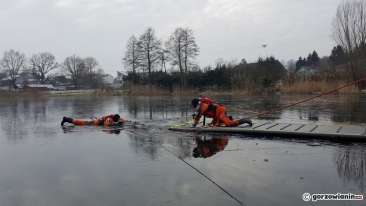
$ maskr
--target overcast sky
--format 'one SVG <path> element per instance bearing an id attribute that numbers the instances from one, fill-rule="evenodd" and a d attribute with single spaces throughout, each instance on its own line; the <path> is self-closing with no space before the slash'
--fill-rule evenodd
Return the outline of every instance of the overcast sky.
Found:
<path id="1" fill-rule="evenodd" d="M 116 76 L 116 71 L 123 71 L 122 58 L 124 54 L 127 40 L 132 35 L 139 37 L 147 27 L 151 27 L 155 30 L 156 36 L 165 42 L 177 27 L 188 27 L 193 30 L 200 52 L 196 60 L 201 68 L 208 65 L 214 65 L 218 57 L 228 61 L 236 59 L 238 63 L 243 57 L 249 62 L 254 62 L 260 57 L 273 56 L 277 59 L 286 61 L 306 56 L 315 50 L 321 56 L 329 55 L 335 43 L 331 36 L 331 26 L 337 7 L 341 0 L 33 0 L 32 0 L 0 0 L 0 46 L 1 58 L 4 51 L 12 49 L 23 53 L 28 57 L 35 53 L 48 52 L 54 54 L 58 62 L 63 62 L 65 58 L 74 54 L 83 57 L 91 56 L 96 58 L 106 73 Z M 267 48 L 262 48 L 262 44 L 267 44 Z"/>

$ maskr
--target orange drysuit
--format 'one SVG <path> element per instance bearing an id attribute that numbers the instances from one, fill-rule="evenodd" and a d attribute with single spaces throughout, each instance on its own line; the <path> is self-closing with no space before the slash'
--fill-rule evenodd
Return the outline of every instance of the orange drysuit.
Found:
<path id="1" fill-rule="evenodd" d="M 211 123 L 214 126 L 218 126 L 223 123 L 227 126 L 230 127 L 234 127 L 239 125 L 239 120 L 231 120 L 228 118 L 226 109 L 222 106 L 218 105 L 214 103 L 209 104 L 203 103 L 200 102 L 196 107 L 196 111 L 194 117 L 194 123 L 197 125 L 202 115 L 210 117 L 214 118 L 213 119 Z M 209 114 L 214 114 L 214 116 L 213 117 Z"/>
<path id="2" fill-rule="evenodd" d="M 72 122 L 73 124 L 78 125 L 98 125 L 109 126 L 113 126 L 117 124 L 118 123 L 113 120 L 114 114 L 110 114 L 112 115 L 108 115 L 101 117 L 103 118 L 96 119 L 96 118 L 92 120 L 88 121 L 89 120 L 81 120 L 73 119 Z M 126 122 L 128 121 L 120 117 L 119 121 Z"/>
<path id="3" fill-rule="evenodd" d="M 225 148 L 228 143 L 229 138 L 213 138 L 209 140 L 202 140 L 199 138 L 196 139 L 197 146 L 193 151 L 194 154 L 197 154 L 197 156 L 204 158 L 210 157 L 221 151 L 225 149 Z"/>

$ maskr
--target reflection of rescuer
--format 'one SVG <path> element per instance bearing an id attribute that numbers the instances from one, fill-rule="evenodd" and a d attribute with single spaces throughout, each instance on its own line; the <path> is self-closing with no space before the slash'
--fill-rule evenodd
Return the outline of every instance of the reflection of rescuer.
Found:
<path id="1" fill-rule="evenodd" d="M 63 117 L 61 124 L 63 126 L 65 122 L 71 123 L 77 125 L 93 125 L 108 126 L 112 126 L 121 125 L 125 122 L 127 122 L 128 121 L 124 119 L 119 116 L 119 114 L 110 114 L 112 115 L 108 115 L 101 117 L 103 118 L 94 118 L 91 120 L 90 121 L 86 120 L 82 120 L 74 119 L 66 117 Z"/>
<path id="2" fill-rule="evenodd" d="M 221 151 L 225 149 L 225 148 L 228 143 L 229 138 L 213 138 L 209 140 L 202 140 L 201 138 L 197 137 L 195 137 L 195 138 L 197 145 L 198 146 L 193 149 L 193 157 L 195 158 L 199 158 L 199 157 L 203 158 L 207 158 L 212 156 Z"/>
<path id="3" fill-rule="evenodd" d="M 211 118 L 213 118 L 211 124 L 214 126 L 218 126 L 223 123 L 228 127 L 235 127 L 242 124 L 247 123 L 251 126 L 252 126 L 252 121 L 248 119 L 243 119 L 233 120 L 227 116 L 227 112 L 225 108 L 222 106 L 215 103 L 214 101 L 207 98 L 196 98 L 192 99 L 191 104 L 196 109 L 195 113 L 193 117 L 194 121 L 194 123 L 191 127 L 195 127 L 198 123 L 202 115 Z"/>

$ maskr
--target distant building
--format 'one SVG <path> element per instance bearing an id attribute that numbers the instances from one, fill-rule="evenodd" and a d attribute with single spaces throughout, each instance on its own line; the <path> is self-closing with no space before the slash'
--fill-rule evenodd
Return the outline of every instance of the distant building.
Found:
<path id="1" fill-rule="evenodd" d="M 114 77 L 112 75 L 106 74 L 107 75 L 102 75 L 103 83 L 108 86 L 109 86 L 113 85 L 114 81 Z"/>
<path id="2" fill-rule="evenodd" d="M 117 84 L 123 85 L 124 80 L 127 78 L 128 74 L 125 72 L 121 71 L 117 71 L 117 77 L 116 81 L 117 79 Z"/>
<path id="3" fill-rule="evenodd" d="M 51 85 L 53 84 L 26 84 L 28 85 L 24 85 L 23 89 L 25 90 L 23 91 L 45 91 L 52 90 L 55 88 Z"/>
<path id="4" fill-rule="evenodd" d="M 6 77 L 0 80 L 0 87 L 9 89 L 9 87 L 13 87 L 11 88 L 17 90 L 21 90 L 23 89 L 25 85 L 32 84 L 39 84 L 40 82 L 36 79 L 34 79 L 33 75 L 26 73 L 22 73 L 18 75 L 17 74 L 15 81 L 15 85 L 12 85 L 12 81 L 10 77 Z"/>
<path id="5" fill-rule="evenodd" d="M 320 67 L 306 66 L 302 66 L 296 73 L 296 74 L 305 76 L 309 75 L 320 74 L 331 73 L 332 71 L 328 69 L 321 69 Z"/>
<path id="6" fill-rule="evenodd" d="M 301 75 L 307 76 L 308 75 L 312 75 L 316 73 L 316 69 L 314 67 L 310 66 L 302 66 L 296 73 L 296 74 Z"/>

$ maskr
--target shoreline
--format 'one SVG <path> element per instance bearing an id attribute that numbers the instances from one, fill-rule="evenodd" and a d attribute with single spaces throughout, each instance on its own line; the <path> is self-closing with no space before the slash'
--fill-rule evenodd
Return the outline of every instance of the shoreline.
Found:
<path id="1" fill-rule="evenodd" d="M 294 92 L 292 93 L 283 93 L 280 91 L 263 92 L 263 93 L 235 91 L 227 90 L 229 91 L 206 91 L 202 92 L 194 91 L 183 92 L 157 93 L 150 94 L 147 92 L 136 94 L 132 94 L 126 90 L 118 90 L 105 92 L 100 91 L 94 92 L 96 91 L 82 90 L 68 90 L 67 92 L 63 91 L 56 91 L 48 92 L 50 91 L 42 92 L 38 92 L 30 91 L 32 92 L 20 91 L 22 92 L 16 91 L 6 91 L 0 92 L 0 98 L 9 97 L 9 98 L 28 97 L 38 98 L 45 97 L 73 96 L 178 96 L 193 95 L 206 96 L 229 95 L 300 95 L 300 94 L 304 95 L 308 94 L 317 95 L 324 93 L 325 92 L 314 91 L 310 93 L 309 92 L 303 93 Z M 335 92 L 330 94 L 344 95 L 353 94 L 366 94 L 366 90 L 362 90 L 358 92 L 351 91 L 353 92 Z"/>

